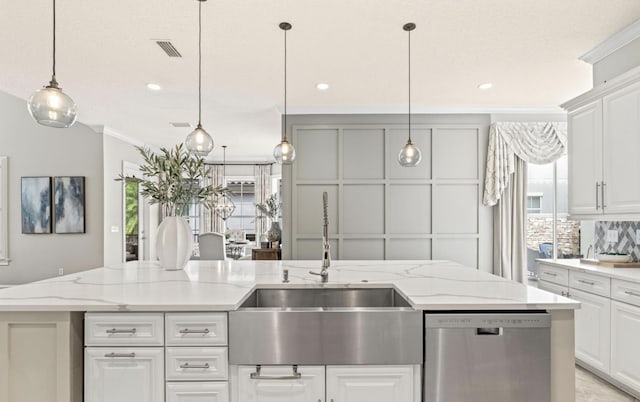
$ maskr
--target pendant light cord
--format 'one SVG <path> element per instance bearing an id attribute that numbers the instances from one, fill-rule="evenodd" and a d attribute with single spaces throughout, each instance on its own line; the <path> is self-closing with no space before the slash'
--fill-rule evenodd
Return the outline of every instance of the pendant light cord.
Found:
<path id="1" fill-rule="evenodd" d="M 52 45 L 53 53 L 53 59 L 52 76 L 52 80 L 51 84 L 53 85 L 56 81 L 56 0 L 53 0 L 53 36 L 52 34 L 53 40 L 53 47 Z"/>
<path id="2" fill-rule="evenodd" d="M 408 142 L 411 143 L 411 32 L 409 29 L 408 34 L 408 113 L 408 125 L 409 123 L 408 132 Z"/>
<path id="3" fill-rule="evenodd" d="M 284 119 L 283 126 L 284 124 L 283 131 L 283 141 L 287 140 L 286 134 L 287 128 L 287 123 L 286 125 L 287 119 L 287 30 L 284 30 Z"/>
<path id="4" fill-rule="evenodd" d="M 201 105 L 202 101 L 201 88 L 201 75 L 202 77 L 201 68 L 201 62 L 202 56 L 201 58 L 202 51 L 201 47 L 202 37 L 202 24 L 201 19 L 202 0 L 199 0 L 199 15 L 198 36 L 199 34 L 198 43 L 198 61 L 199 65 L 198 70 L 198 113 L 198 127 L 201 127 Z"/>

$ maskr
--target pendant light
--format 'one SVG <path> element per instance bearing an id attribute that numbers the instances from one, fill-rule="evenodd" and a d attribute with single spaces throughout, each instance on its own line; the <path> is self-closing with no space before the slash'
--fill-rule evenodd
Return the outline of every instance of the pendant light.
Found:
<path id="1" fill-rule="evenodd" d="M 294 161 L 296 156 L 294 147 L 288 142 L 286 134 L 287 126 L 286 122 L 287 114 L 287 46 L 286 37 L 287 31 L 291 29 L 292 25 L 286 21 L 279 24 L 279 28 L 284 31 L 284 110 L 282 132 L 282 140 L 274 149 L 273 154 L 277 163 L 284 164 L 292 164 Z"/>
<path id="2" fill-rule="evenodd" d="M 421 151 L 412 143 L 411 136 L 411 38 L 411 33 L 417 26 L 413 23 L 408 23 L 403 26 L 404 31 L 408 32 L 408 108 L 408 140 L 405 146 L 400 151 L 398 155 L 398 161 L 401 166 L 406 167 L 415 167 L 421 162 Z"/>
<path id="3" fill-rule="evenodd" d="M 197 0 L 199 4 L 198 27 L 198 109 L 198 123 L 196 129 L 189 134 L 186 139 L 185 142 L 187 150 L 199 157 L 205 158 L 214 149 L 214 143 L 212 138 L 202 126 L 201 121 L 202 99 L 201 83 L 202 71 L 202 17 L 201 13 L 202 7 L 202 3 L 207 0 Z"/>
<path id="4" fill-rule="evenodd" d="M 215 214 L 225 221 L 232 216 L 235 210 L 235 205 L 227 193 L 220 195 L 216 198 L 216 201 L 213 207 L 213 210 Z M 227 146 L 223 144 L 223 183 L 227 184 L 226 183 L 226 150 Z"/>
<path id="5" fill-rule="evenodd" d="M 33 119 L 38 123 L 49 127 L 60 128 L 67 128 L 75 123 L 77 116 L 77 108 L 75 102 L 67 95 L 60 88 L 56 79 L 56 2 L 53 0 L 53 55 L 52 78 L 48 85 L 34 93 L 30 98 L 28 102 L 28 110 Z"/>

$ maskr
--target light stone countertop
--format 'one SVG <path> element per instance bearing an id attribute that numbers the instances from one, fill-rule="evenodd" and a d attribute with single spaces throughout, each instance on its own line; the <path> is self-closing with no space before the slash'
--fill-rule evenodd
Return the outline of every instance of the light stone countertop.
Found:
<path id="1" fill-rule="evenodd" d="M 611 278 L 625 280 L 637 283 L 640 283 L 640 268 L 614 268 L 581 263 L 579 259 L 559 259 L 555 261 L 550 259 L 537 259 L 536 261 L 546 264 L 581 272 L 584 272 Z"/>
<path id="2" fill-rule="evenodd" d="M 164 271 L 157 262 L 134 262 L 91 270 L 0 290 L 0 311 L 228 311 L 237 309 L 254 288 L 285 287 L 299 288 L 312 287 L 393 287 L 407 298 L 415 309 L 432 310 L 552 310 L 580 308 L 578 302 L 541 290 L 447 261 L 333 261 L 329 271 L 329 283 L 319 283 L 319 277 L 309 274 L 310 269 L 319 271 L 320 261 L 262 261 L 241 260 L 237 261 L 191 261 L 184 270 Z M 282 284 L 282 270 L 288 268 L 290 283 Z"/>

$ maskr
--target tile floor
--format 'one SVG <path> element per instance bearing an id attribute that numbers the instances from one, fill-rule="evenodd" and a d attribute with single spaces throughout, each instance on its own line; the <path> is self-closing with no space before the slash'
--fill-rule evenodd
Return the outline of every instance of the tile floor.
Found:
<path id="1" fill-rule="evenodd" d="M 608 383 L 589 372 L 578 366 L 576 366 L 576 402 L 640 402 L 640 401 L 619 390 Z"/>

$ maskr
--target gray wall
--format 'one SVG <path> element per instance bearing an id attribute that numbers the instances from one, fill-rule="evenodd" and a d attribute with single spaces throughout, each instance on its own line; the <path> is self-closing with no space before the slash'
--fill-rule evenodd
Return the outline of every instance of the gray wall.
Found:
<path id="1" fill-rule="evenodd" d="M 598 62 L 593 65 L 593 83 L 594 87 L 603 83 L 635 67 L 640 66 L 640 39 L 639 37 Z"/>
<path id="2" fill-rule="evenodd" d="M 293 166 L 283 169 L 284 185 L 284 257 L 296 259 L 320 259 L 321 191 L 329 191 L 329 215 L 333 257 L 341 259 L 447 259 L 487 271 L 492 269 L 492 236 L 491 209 L 481 206 L 481 200 L 490 116 L 486 114 L 460 115 L 413 115 L 412 122 L 414 141 L 422 150 L 423 160 L 417 168 L 402 168 L 397 165 L 397 153 L 406 141 L 406 115 L 310 115 L 288 116 L 288 132 L 297 150 L 299 160 Z"/>
<path id="3" fill-rule="evenodd" d="M 0 154 L 9 156 L 9 187 L 8 192 L 9 214 L 8 234 L 11 263 L 7 266 L 0 266 L 0 284 L 17 284 L 57 276 L 59 268 L 64 268 L 65 274 L 102 266 L 103 258 L 103 173 L 102 153 L 103 148 L 101 135 L 79 122 L 69 129 L 57 129 L 41 126 L 34 122 L 28 113 L 25 101 L 0 91 Z M 20 193 L 22 176 L 85 176 L 85 212 L 86 234 L 61 234 L 29 235 L 21 233 L 21 222 Z"/>

